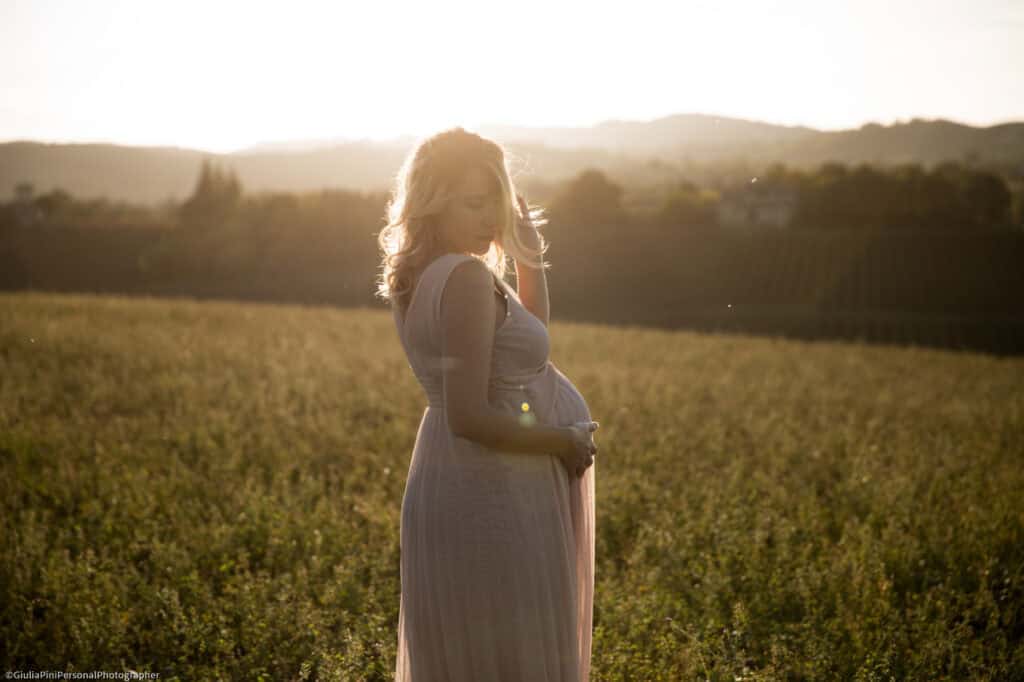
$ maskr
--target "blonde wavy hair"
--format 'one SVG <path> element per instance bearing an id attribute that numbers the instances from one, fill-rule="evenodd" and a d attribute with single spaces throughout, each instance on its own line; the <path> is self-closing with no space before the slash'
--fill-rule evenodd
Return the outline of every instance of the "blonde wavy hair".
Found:
<path id="1" fill-rule="evenodd" d="M 377 295 L 404 311 L 408 305 L 418 276 L 431 260 L 441 254 L 439 214 L 451 199 L 455 188 L 471 168 L 477 167 L 494 177 L 500 187 L 502 214 L 497 236 L 486 254 L 479 259 L 502 280 L 507 272 L 506 261 L 507 255 L 531 267 L 550 267 L 540 259 L 549 247 L 541 235 L 539 250 L 532 249 L 522 242 L 515 227 L 518 220 L 528 218 L 537 228 L 547 224 L 541 208 L 528 207 L 529 216 L 523 216 L 515 198 L 517 193 L 506 160 L 507 156 L 500 144 L 458 127 L 439 132 L 418 142 L 406 157 L 397 173 L 386 212 L 387 225 L 378 234 L 378 244 L 382 252 L 382 272 L 377 283 Z"/>

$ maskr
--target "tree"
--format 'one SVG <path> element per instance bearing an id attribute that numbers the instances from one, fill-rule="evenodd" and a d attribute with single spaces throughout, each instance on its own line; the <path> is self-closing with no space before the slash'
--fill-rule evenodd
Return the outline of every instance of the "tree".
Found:
<path id="1" fill-rule="evenodd" d="M 709 190 L 702 190 L 691 182 L 683 181 L 668 196 L 665 200 L 658 215 L 659 224 L 686 229 L 712 227 L 717 224 L 718 194 Z"/>
<path id="2" fill-rule="evenodd" d="M 203 159 L 199 177 L 192 195 L 180 208 L 180 217 L 183 225 L 188 228 L 204 230 L 218 229 L 234 217 L 241 203 L 242 191 L 241 185 L 233 170 L 221 170 L 208 159 Z"/>
<path id="3" fill-rule="evenodd" d="M 965 202 L 970 209 L 972 221 L 975 227 L 985 229 L 1004 226 L 1011 222 L 1012 218 L 1011 210 L 1013 198 L 1004 181 L 993 173 L 978 171 L 970 174 L 963 188 Z"/>
<path id="4" fill-rule="evenodd" d="M 587 169 L 576 176 L 552 200 L 549 212 L 555 220 L 571 223 L 599 224 L 620 223 L 624 220 L 625 214 L 622 203 L 623 188 L 609 180 L 604 173 L 596 169 Z"/>
<path id="5" fill-rule="evenodd" d="M 23 181 L 16 184 L 14 188 L 14 200 L 18 203 L 27 203 L 31 201 L 35 190 L 34 186 L 31 182 Z"/>
<path id="6" fill-rule="evenodd" d="M 38 223 L 42 216 L 39 209 L 35 204 L 33 200 L 35 188 L 31 182 L 23 181 L 15 185 L 14 194 L 11 210 L 5 220 L 17 225 L 29 225 Z"/>
<path id="7" fill-rule="evenodd" d="M 50 223 L 61 221 L 70 221 L 75 208 L 75 201 L 71 194 L 61 188 L 55 188 L 48 193 L 35 198 L 34 202 L 42 219 Z"/>

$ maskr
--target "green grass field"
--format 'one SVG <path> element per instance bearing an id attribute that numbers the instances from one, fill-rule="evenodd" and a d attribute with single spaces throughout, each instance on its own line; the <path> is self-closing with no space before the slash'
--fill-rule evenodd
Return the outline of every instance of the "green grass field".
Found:
<path id="1" fill-rule="evenodd" d="M 252 679 L 387 680 L 393 674 L 399 597 L 399 513 L 409 458 L 426 400 L 408 367 L 388 311 L 21 293 L 0 295 L 0 631 L 4 670 L 151 670 L 163 680 Z M 579 386 L 601 426 L 597 436 L 598 537 L 593 662 L 593 680 L 1024 679 L 1024 360 L 917 349 L 564 324 L 552 323 L 552 360 Z"/>

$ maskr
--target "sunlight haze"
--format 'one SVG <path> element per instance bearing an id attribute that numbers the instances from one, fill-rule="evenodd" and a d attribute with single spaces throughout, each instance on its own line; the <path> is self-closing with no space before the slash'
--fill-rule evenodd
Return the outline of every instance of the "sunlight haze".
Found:
<path id="1" fill-rule="evenodd" d="M 737 2 L 519 3 L 201 3 L 6 1 L 0 2 L 0 141 L 95 142 L 177 146 L 227 152 L 266 142 L 421 135 L 451 125 L 508 124 L 529 126 L 590 125 L 609 119 L 647 120 L 678 113 L 703 113 L 830 130 L 919 118 L 945 118 L 978 126 L 1024 119 L 1024 5 L 1007 1 L 904 3 Z"/>

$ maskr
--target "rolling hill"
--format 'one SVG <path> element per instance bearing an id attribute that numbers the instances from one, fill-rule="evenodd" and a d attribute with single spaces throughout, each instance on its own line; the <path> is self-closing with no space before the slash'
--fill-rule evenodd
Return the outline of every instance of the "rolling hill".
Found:
<path id="1" fill-rule="evenodd" d="M 795 167 L 813 167 L 827 161 L 880 164 L 918 162 L 928 166 L 945 160 L 996 163 L 1024 170 L 1024 123 L 1009 123 L 987 127 L 974 127 L 944 120 L 914 120 L 886 126 L 872 123 L 851 130 L 825 131 L 698 114 L 680 114 L 649 121 L 607 121 L 594 126 L 533 128 L 501 125 L 480 126 L 479 133 L 501 141 L 511 153 L 513 166 L 527 177 L 546 182 L 565 180 L 587 167 L 603 169 L 616 182 L 637 184 L 671 182 L 685 177 L 688 164 L 742 160 L 757 165 L 778 161 Z M 173 147 L 136 147 L 107 144 L 54 144 L 26 141 L 0 143 L 0 191 L 11 192 L 18 182 L 31 182 L 39 193 L 60 187 L 79 197 L 100 197 L 149 204 L 189 196 L 203 158 L 213 158 L 234 168 L 247 191 L 310 191 L 328 187 L 365 191 L 385 190 L 414 139 L 405 137 L 379 143 L 369 140 L 311 143 L 270 142 L 227 155 Z"/>

